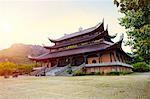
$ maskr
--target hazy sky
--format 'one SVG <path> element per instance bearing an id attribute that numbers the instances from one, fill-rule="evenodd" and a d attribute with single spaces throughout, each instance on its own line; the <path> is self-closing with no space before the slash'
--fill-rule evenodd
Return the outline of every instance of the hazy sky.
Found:
<path id="1" fill-rule="evenodd" d="M 50 37 L 54 39 L 62 36 L 66 33 L 67 34 L 72 33 L 78 31 L 79 27 L 81 27 L 84 29 L 94 26 L 100 22 L 101 22 L 104 17 L 105 23 L 105 27 L 108 23 L 109 31 L 110 35 L 112 35 L 119 32 L 118 37 L 122 34 L 119 33 L 125 33 L 125 29 L 118 24 L 119 23 L 118 18 L 122 16 L 119 14 L 118 10 L 113 4 L 113 0 L 0 0 L 0 49 L 6 48 L 10 46 L 11 44 L 15 43 L 36 44 L 40 45 L 44 44 L 47 45 L 51 45 L 48 39 L 46 38 Z M 129 47 L 123 47 L 126 51 L 130 51 Z M 117 42 L 118 38 L 114 40 Z"/>

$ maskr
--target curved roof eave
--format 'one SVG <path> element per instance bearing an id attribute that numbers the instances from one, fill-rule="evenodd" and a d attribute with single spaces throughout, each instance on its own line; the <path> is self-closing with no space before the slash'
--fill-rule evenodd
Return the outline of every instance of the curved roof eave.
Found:
<path id="1" fill-rule="evenodd" d="M 55 43 L 56 42 L 63 41 L 63 40 L 72 38 L 78 36 L 83 35 L 87 33 L 89 33 L 101 27 L 104 29 L 104 23 L 102 23 L 104 22 L 100 23 L 93 27 L 85 29 L 81 31 L 69 34 L 67 34 L 64 36 L 58 39 L 54 39 L 56 40 L 49 38 L 48 38 L 50 41 Z"/>

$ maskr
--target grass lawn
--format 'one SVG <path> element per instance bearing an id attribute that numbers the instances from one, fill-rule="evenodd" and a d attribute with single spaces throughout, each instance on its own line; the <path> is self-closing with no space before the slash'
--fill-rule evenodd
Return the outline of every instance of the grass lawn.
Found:
<path id="1" fill-rule="evenodd" d="M 150 73 L 141 73 L 137 74 L 133 74 L 124 76 L 91 76 L 61 77 L 29 77 L 9 78 L 8 79 L 0 78 L 0 99 L 150 99 L 149 94 L 150 96 Z"/>

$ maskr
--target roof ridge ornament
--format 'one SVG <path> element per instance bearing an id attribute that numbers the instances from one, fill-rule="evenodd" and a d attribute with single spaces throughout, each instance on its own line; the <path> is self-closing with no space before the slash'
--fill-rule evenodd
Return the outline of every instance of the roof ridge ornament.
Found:
<path id="1" fill-rule="evenodd" d="M 66 33 L 64 33 L 64 36 L 69 35 Z"/>
<path id="2" fill-rule="evenodd" d="M 80 25 L 79 30 L 80 33 L 83 29 Z"/>

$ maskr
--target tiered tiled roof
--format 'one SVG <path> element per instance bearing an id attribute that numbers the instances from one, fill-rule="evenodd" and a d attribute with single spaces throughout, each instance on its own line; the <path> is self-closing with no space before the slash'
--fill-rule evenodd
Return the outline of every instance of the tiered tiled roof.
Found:
<path id="1" fill-rule="evenodd" d="M 103 42 L 99 42 L 88 45 L 83 46 L 72 49 L 68 49 L 60 51 L 47 53 L 43 55 L 37 57 L 33 57 L 29 56 L 30 59 L 33 60 L 39 61 L 41 60 L 45 60 L 53 58 L 61 57 L 66 56 L 80 54 L 84 54 L 84 53 L 97 51 L 108 50 L 112 48 L 121 48 L 120 45 L 121 47 L 121 42 L 123 41 L 118 41 L 120 42 L 109 44 L 111 43 L 106 43 L 106 41 L 101 41 Z"/>
<path id="2" fill-rule="evenodd" d="M 80 38 L 73 40 L 75 41 L 64 42 L 57 44 L 59 45 L 49 46 L 44 46 L 44 48 L 48 48 L 46 49 L 53 48 L 58 48 L 71 45 L 80 43 L 92 40 L 99 37 L 103 38 L 101 37 L 108 35 L 104 32 L 106 31 L 102 31 L 102 32 L 97 33 L 99 34 L 94 34 L 90 36 L 88 36 L 78 39 Z"/>
<path id="3" fill-rule="evenodd" d="M 86 29 L 73 33 L 64 35 L 64 36 L 58 39 L 53 40 L 55 39 L 50 39 L 50 38 L 48 39 L 52 42 L 57 42 L 61 41 L 72 38 L 83 35 L 87 34 L 94 31 L 104 31 L 104 23 L 100 23 L 95 26 L 87 29 Z"/>

